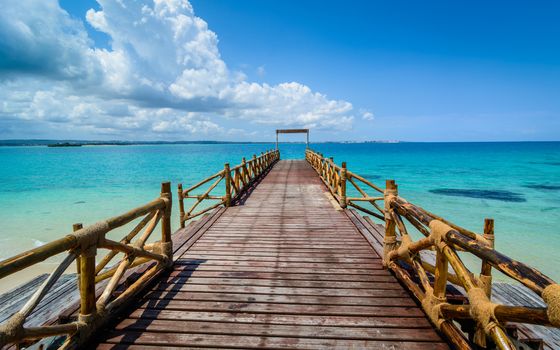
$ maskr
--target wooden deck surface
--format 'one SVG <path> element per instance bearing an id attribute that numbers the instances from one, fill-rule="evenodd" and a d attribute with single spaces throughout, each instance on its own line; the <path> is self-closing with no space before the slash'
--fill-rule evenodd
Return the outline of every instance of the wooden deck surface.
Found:
<path id="1" fill-rule="evenodd" d="M 175 251 L 176 262 L 173 271 L 151 288 L 131 310 L 110 329 L 104 331 L 99 348 L 159 348 L 163 347 L 308 349 L 312 348 L 399 349 L 448 349 L 447 345 L 434 330 L 419 307 L 390 273 L 382 268 L 380 257 L 359 232 L 353 222 L 345 212 L 335 208 L 325 193 L 326 189 L 313 169 L 304 161 L 280 161 L 241 205 L 218 211 L 198 224 L 199 228 L 186 244 Z"/>

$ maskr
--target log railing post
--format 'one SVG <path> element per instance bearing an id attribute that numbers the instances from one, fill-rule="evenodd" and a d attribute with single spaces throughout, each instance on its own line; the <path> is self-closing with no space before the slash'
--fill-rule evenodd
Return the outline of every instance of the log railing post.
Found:
<path id="1" fill-rule="evenodd" d="M 226 207 L 230 207 L 231 203 L 231 175 L 229 163 L 225 163 L 224 167 L 225 183 L 225 194 L 224 203 Z"/>
<path id="2" fill-rule="evenodd" d="M 255 154 L 253 156 L 253 179 L 254 179 L 259 175 L 258 170 L 257 158 Z"/>
<path id="3" fill-rule="evenodd" d="M 329 159 L 329 181 L 328 181 L 330 189 L 333 190 L 334 190 L 333 182 L 334 180 L 334 159 L 335 158 L 331 157 Z"/>
<path id="4" fill-rule="evenodd" d="M 331 188 L 331 173 L 330 169 L 331 165 L 330 164 L 330 160 L 327 158 L 325 161 L 325 179 L 326 183 L 329 188 L 329 191 Z"/>
<path id="5" fill-rule="evenodd" d="M 80 276 L 79 274 L 80 282 L 80 320 L 88 325 L 91 321 L 96 311 L 95 278 L 96 252 L 97 246 L 93 245 L 81 251 L 79 260 L 80 262 Z"/>
<path id="6" fill-rule="evenodd" d="M 247 179 L 247 173 L 246 158 L 244 157 L 242 158 L 241 169 L 241 176 L 243 180 L 243 183 L 246 184 L 251 180 L 249 179 Z"/>
<path id="7" fill-rule="evenodd" d="M 342 208 L 346 208 L 347 204 L 346 188 L 347 174 L 346 162 L 342 162 L 341 166 L 340 175 L 340 205 Z"/>
<path id="8" fill-rule="evenodd" d="M 76 258 L 76 266 L 77 280 L 78 290 L 80 287 L 80 272 L 81 268 L 80 259 L 80 255 L 77 255 Z M 75 232 L 83 228 L 83 224 L 81 223 L 76 223 L 74 224 L 73 225 L 73 232 Z"/>
<path id="9" fill-rule="evenodd" d="M 264 168 L 268 168 L 269 162 L 269 155 L 268 151 L 264 153 L 264 158 L 263 156 L 264 164 Z"/>
<path id="10" fill-rule="evenodd" d="M 323 164 L 323 176 L 322 176 L 325 182 L 328 184 L 328 159 L 325 158 Z"/>
<path id="11" fill-rule="evenodd" d="M 178 183 L 178 192 L 179 206 L 180 226 L 182 228 L 186 227 L 185 226 L 184 215 L 185 217 L 184 205 L 183 190 L 181 182 L 179 185 Z"/>
<path id="12" fill-rule="evenodd" d="M 436 254 L 436 260 L 433 293 L 436 298 L 440 300 L 445 300 L 446 298 L 447 281 L 448 273 L 448 263 L 447 259 L 444 254 L 438 246 Z"/>
<path id="13" fill-rule="evenodd" d="M 383 265 L 386 267 L 388 263 L 387 258 L 388 253 L 395 248 L 397 243 L 396 238 L 396 232 L 395 228 L 396 224 L 391 214 L 391 202 L 398 194 L 398 189 L 396 184 L 394 180 L 386 180 L 386 188 L 384 192 L 384 207 L 385 225 L 384 248 Z"/>
<path id="14" fill-rule="evenodd" d="M 491 295 L 492 276 L 491 274 L 492 270 L 492 266 L 484 259 L 481 266 L 480 280 L 484 283 L 483 289 L 484 288 L 487 295 L 490 299 Z M 494 220 L 492 219 L 486 218 L 484 222 L 484 232 L 483 237 L 488 240 L 490 244 L 490 248 L 494 249 Z"/>
<path id="15" fill-rule="evenodd" d="M 335 158 L 331 157 L 329 159 L 329 187 L 332 189 L 330 190 L 334 192 L 336 191 L 335 184 L 335 174 L 336 170 L 334 167 L 334 159 Z"/>
<path id="16" fill-rule="evenodd" d="M 169 259 L 169 264 L 172 264 L 172 249 L 171 226 L 171 219 L 172 205 L 171 186 L 171 182 L 163 182 L 161 185 L 161 192 L 160 197 L 165 200 L 166 206 L 165 206 L 161 220 L 162 240 L 162 251 Z"/>
<path id="17" fill-rule="evenodd" d="M 320 154 L 319 162 L 320 160 L 319 168 L 320 176 L 324 181 L 325 179 L 325 169 L 326 163 L 322 154 Z"/>

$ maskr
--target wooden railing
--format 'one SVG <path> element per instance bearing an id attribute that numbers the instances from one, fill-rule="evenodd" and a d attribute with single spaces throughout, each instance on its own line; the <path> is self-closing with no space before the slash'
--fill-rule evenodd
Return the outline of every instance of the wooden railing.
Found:
<path id="1" fill-rule="evenodd" d="M 231 168 L 229 163 L 224 164 L 224 169 L 183 191 L 182 183 L 178 185 L 179 208 L 180 214 L 180 227 L 185 227 L 186 222 L 222 205 L 229 207 L 248 189 L 251 184 L 271 167 L 280 158 L 280 154 L 278 150 L 271 150 L 258 156 L 254 155 L 252 159 L 248 161 L 243 157 L 241 164 Z M 211 200 L 216 202 L 204 208 L 195 211 L 204 200 Z M 185 213 L 185 199 L 196 199 Z M 225 188 L 218 188 L 223 179 Z M 218 195 L 214 193 L 220 191 L 224 195 Z M 203 193 L 198 194 L 192 193 L 196 191 Z"/>
<path id="2" fill-rule="evenodd" d="M 517 349 L 503 327 L 507 322 L 511 322 L 560 327 L 560 285 L 534 268 L 510 258 L 494 249 L 493 219 L 485 219 L 484 234 L 478 234 L 458 226 L 399 197 L 396 182 L 388 179 L 384 190 L 363 178 L 349 172 L 344 163 L 340 166 L 335 165 L 332 158 L 326 158 L 314 151 L 308 149 L 305 156 L 342 207 L 349 205 L 382 220 L 385 225 L 385 234 L 383 242 L 383 262 L 415 296 L 434 325 L 459 349 L 470 349 L 478 346 L 484 348 Z M 492 269 L 494 269 L 529 288 L 543 299 L 547 306 L 542 308 L 501 305 L 491 301 Z M 474 273 L 467 268 L 458 252 L 469 255 L 480 262 L 480 273 Z M 359 180 L 378 193 L 382 193 L 383 197 L 371 197 L 350 179 Z M 450 297 L 450 287 L 463 293 L 468 304 L 457 304 Z M 346 196 L 346 181 L 354 185 L 362 197 L 352 198 Z M 415 228 L 424 237 L 415 241 L 408 231 Z M 371 210 L 351 203 L 357 201 L 367 202 L 373 206 Z M 375 202 L 384 201 L 383 208 Z"/>
<path id="3" fill-rule="evenodd" d="M 383 202 L 384 198 L 383 196 L 384 190 L 369 181 L 363 177 L 348 171 L 346 167 L 346 162 L 342 162 L 341 167 L 334 163 L 333 158 L 325 158 L 321 154 L 308 149 L 306 152 L 306 159 L 318 173 L 330 192 L 335 197 L 342 208 L 350 206 L 366 213 L 379 219 L 384 220 L 384 213 L 383 209 L 378 203 L 379 201 Z M 348 182 L 362 197 L 347 197 L 348 188 Z M 378 194 L 371 196 L 362 188 L 366 187 Z M 364 207 L 363 203 L 371 205 L 371 208 Z"/>
<path id="4" fill-rule="evenodd" d="M 72 348 L 84 345 L 88 336 L 98 329 L 133 298 L 154 277 L 172 264 L 172 248 L 170 218 L 172 202 L 169 182 L 162 184 L 160 196 L 155 200 L 121 215 L 84 227 L 80 224 L 74 225 L 74 232 L 62 238 L 0 262 L 0 279 L 60 254 L 67 254 L 64 258 L 23 307 L 0 326 L 0 348 L 11 343 L 24 344 L 28 341 L 59 335 L 69 335 L 62 348 Z M 26 320 L 45 297 L 63 273 L 69 269 L 75 260 L 77 261 L 78 286 L 80 295 L 79 315 L 77 320 L 73 322 L 32 327 L 24 326 Z M 107 237 L 107 233 L 140 218 L 140 222 L 124 237 L 118 242 Z M 161 240 L 154 243 L 146 243 L 159 224 L 161 231 Z M 131 283 L 121 283 L 128 275 L 143 269 L 141 274 Z M 101 248 L 110 251 L 96 265 L 96 256 Z M 119 254 L 123 255 L 116 263 L 112 263 Z"/>

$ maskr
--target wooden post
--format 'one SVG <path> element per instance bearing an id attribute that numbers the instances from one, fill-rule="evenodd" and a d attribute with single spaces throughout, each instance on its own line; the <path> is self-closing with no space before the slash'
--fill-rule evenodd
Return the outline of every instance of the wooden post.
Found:
<path id="1" fill-rule="evenodd" d="M 265 151 L 263 158 L 264 166 L 265 170 L 268 166 L 269 162 L 269 155 L 268 151 L 266 153 Z"/>
<path id="2" fill-rule="evenodd" d="M 484 284 L 484 288 L 489 299 L 491 296 L 492 274 L 491 276 L 492 266 L 485 260 L 482 261 L 480 278 Z M 494 233 L 494 220 L 487 217 L 484 221 L 484 232 L 483 236 L 490 242 L 492 248 L 494 248 L 494 242 L 495 238 Z"/>
<path id="3" fill-rule="evenodd" d="M 448 263 L 446 258 L 443 252 L 438 248 L 437 249 L 436 255 L 435 278 L 433 290 L 434 288 L 433 293 L 435 297 L 441 300 L 446 299 L 447 278 L 448 274 Z"/>
<path id="4" fill-rule="evenodd" d="M 276 150 L 280 149 L 279 148 L 278 139 L 278 129 L 276 132 Z"/>
<path id="5" fill-rule="evenodd" d="M 90 318 L 91 315 L 95 313 L 96 309 L 95 280 L 95 267 L 96 263 L 95 259 L 96 253 L 96 246 L 93 246 L 81 252 L 80 261 L 80 313 L 80 317 L 85 320 Z"/>
<path id="6" fill-rule="evenodd" d="M 340 205 L 343 209 L 347 207 L 346 198 L 346 189 L 347 173 L 346 162 L 342 162 L 341 166 L 340 177 Z"/>
<path id="7" fill-rule="evenodd" d="M 481 271 L 479 278 L 482 283 L 481 287 L 490 301 L 491 296 L 491 292 L 492 278 L 491 274 L 492 266 L 484 259 L 482 258 Z M 477 345 L 482 348 L 486 348 L 487 344 L 486 333 L 483 327 L 477 324 L 473 336 L 473 342 Z M 484 232 L 483 236 L 491 243 L 491 248 L 495 247 L 494 246 L 494 223 L 492 219 L 485 218 L 484 223 Z"/>
<path id="8" fill-rule="evenodd" d="M 225 183 L 225 206 L 228 207 L 231 205 L 231 175 L 229 163 L 225 163 L 224 167 Z"/>
<path id="9" fill-rule="evenodd" d="M 259 174 L 257 160 L 257 158 L 255 154 L 253 156 L 253 178 L 256 178 Z"/>
<path id="10" fill-rule="evenodd" d="M 321 176 L 326 182 L 327 178 L 327 162 L 321 154 Z"/>
<path id="11" fill-rule="evenodd" d="M 386 188 L 384 193 L 385 227 L 384 248 L 383 265 L 387 267 L 387 256 L 389 252 L 393 250 L 396 246 L 396 232 L 395 228 L 396 224 L 390 213 L 391 210 L 390 203 L 393 197 L 398 195 L 398 189 L 396 184 L 394 180 L 386 180 Z"/>
<path id="12" fill-rule="evenodd" d="M 335 190 L 334 185 L 334 171 L 335 173 L 334 164 L 334 159 L 335 158 L 331 157 L 329 159 L 329 185 L 332 190 Z"/>
<path id="13" fill-rule="evenodd" d="M 184 207 L 183 188 L 181 183 L 179 184 L 178 185 L 178 197 L 179 201 L 180 219 L 180 227 L 183 228 L 185 227 L 184 215 L 185 215 Z"/>
<path id="14" fill-rule="evenodd" d="M 171 184 L 170 182 L 163 182 L 161 185 L 161 197 L 168 199 L 166 208 L 165 209 L 161 220 L 162 238 L 162 242 L 171 242 L 171 231 L 170 216 L 172 207 Z"/>
<path id="15" fill-rule="evenodd" d="M 76 258 L 77 277 L 77 279 L 78 288 L 80 288 L 80 272 L 81 268 L 80 261 L 80 255 L 77 255 Z M 76 223 L 74 224 L 73 225 L 73 232 L 75 232 L 83 228 L 83 224 L 81 223 Z"/>
<path id="16" fill-rule="evenodd" d="M 166 206 L 164 209 L 163 214 L 161 220 L 161 231 L 162 235 L 161 244 L 161 253 L 167 256 L 169 260 L 167 262 L 167 268 L 171 267 L 173 263 L 173 253 L 171 233 L 171 218 L 172 206 L 171 183 L 169 182 L 163 182 L 161 185 L 161 190 L 160 197 L 166 200 Z"/>
<path id="17" fill-rule="evenodd" d="M 247 179 L 247 175 L 246 158 L 244 157 L 243 156 L 241 166 L 242 164 L 241 171 L 241 175 L 243 179 L 243 183 L 247 184 L 250 180 L 251 179 Z"/>
<path id="18" fill-rule="evenodd" d="M 309 149 L 309 129 L 306 134 L 306 149 Z"/>

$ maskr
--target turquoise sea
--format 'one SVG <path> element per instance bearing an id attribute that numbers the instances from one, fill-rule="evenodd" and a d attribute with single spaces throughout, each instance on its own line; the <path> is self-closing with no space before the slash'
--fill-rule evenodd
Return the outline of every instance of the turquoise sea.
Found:
<path id="1" fill-rule="evenodd" d="M 386 144 L 381 143 L 349 144 L 327 143 L 310 145 L 316 150 L 334 158 L 336 162 L 346 161 L 350 170 L 384 187 L 384 179 L 396 179 L 401 196 L 464 227 L 480 232 L 485 216 L 496 219 L 496 247 L 503 253 L 534 266 L 555 279 L 560 279 L 560 143 L 537 143 L 408 143 Z M 161 181 L 171 181 L 175 193 L 177 183 L 181 182 L 187 187 L 221 169 L 224 163 L 238 164 L 242 157 L 274 148 L 273 144 L 189 144 L 185 145 L 93 146 L 66 148 L 28 147 L 0 147 L 0 260 L 62 236 L 71 231 L 72 223 L 81 222 L 87 225 L 133 208 L 158 196 Z M 281 144 L 281 158 L 303 158 L 305 146 L 301 144 Z M 177 204 L 174 204 L 173 223 L 177 227 Z"/>

